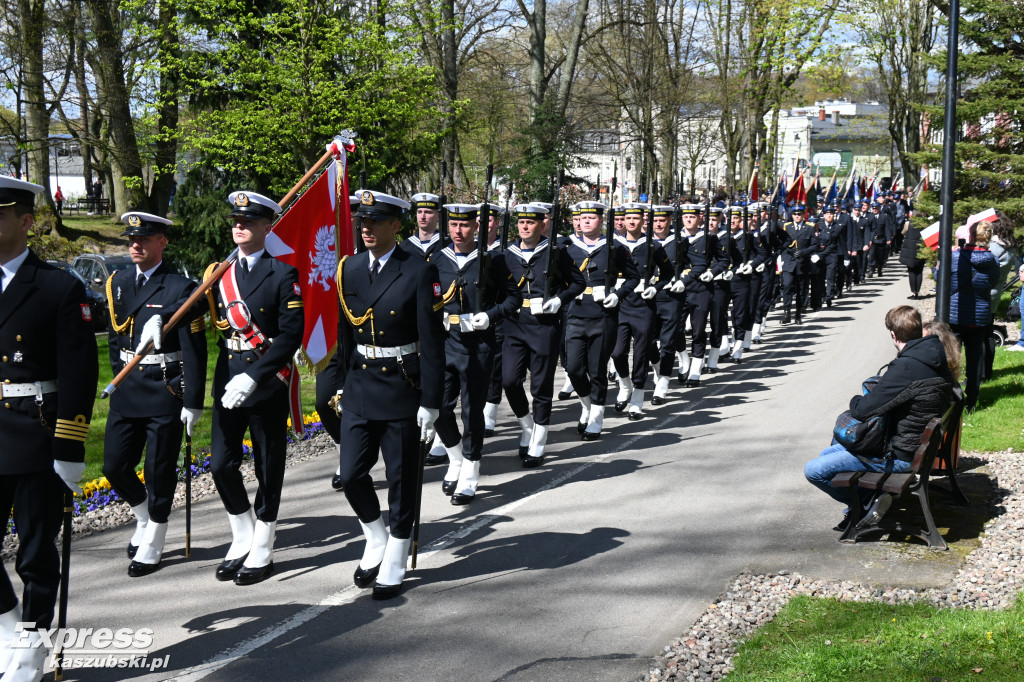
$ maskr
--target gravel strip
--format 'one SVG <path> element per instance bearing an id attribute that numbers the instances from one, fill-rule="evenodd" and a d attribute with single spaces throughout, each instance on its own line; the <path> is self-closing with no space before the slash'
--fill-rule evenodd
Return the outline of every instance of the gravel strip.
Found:
<path id="1" fill-rule="evenodd" d="M 114 504 L 82 514 L 72 520 L 73 536 L 87 536 L 130 523 L 134 523 L 134 517 L 127 502 L 120 501 Z M 322 431 L 310 439 L 289 444 L 287 450 L 286 468 L 323 454 L 335 455 L 337 447 L 326 433 Z M 195 502 L 207 496 L 216 494 L 216 488 L 211 473 L 206 472 L 192 478 L 192 501 Z M 4 561 L 13 560 L 18 547 L 18 536 L 5 535 L 0 553 L 0 560 Z M 243 479 L 247 484 L 256 479 L 252 459 L 245 459 L 241 468 Z M 185 484 L 180 480 L 174 497 L 173 508 L 185 507 Z"/>
<path id="2" fill-rule="evenodd" d="M 785 571 L 766 575 L 740 574 L 720 598 L 710 605 L 687 632 L 673 641 L 655 661 L 647 679 L 651 682 L 670 680 L 720 680 L 731 670 L 738 643 L 773 618 L 792 596 L 801 595 L 837 598 L 842 601 L 878 601 L 891 604 L 925 601 L 939 607 L 998 609 L 1009 607 L 1024 584 L 1024 553 L 1020 540 L 1024 532 L 1024 453 L 1008 451 L 996 453 L 962 453 L 985 463 L 995 484 L 992 502 L 999 505 L 1003 512 L 987 524 L 981 536 L 981 546 L 970 554 L 949 585 L 923 590 L 871 586 L 847 581 L 835 582 L 812 580 Z"/>

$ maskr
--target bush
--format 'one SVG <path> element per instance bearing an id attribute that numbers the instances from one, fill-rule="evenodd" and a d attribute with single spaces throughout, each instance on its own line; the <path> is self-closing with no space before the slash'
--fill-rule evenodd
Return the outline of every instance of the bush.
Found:
<path id="1" fill-rule="evenodd" d="M 179 186 L 174 202 L 179 232 L 170 241 L 167 251 L 168 258 L 185 267 L 198 278 L 209 264 L 226 258 L 234 248 L 229 221 L 230 207 L 226 202 L 227 196 L 231 191 L 249 186 L 244 179 L 237 174 L 205 166 L 199 166 L 188 172 L 184 182 Z"/>

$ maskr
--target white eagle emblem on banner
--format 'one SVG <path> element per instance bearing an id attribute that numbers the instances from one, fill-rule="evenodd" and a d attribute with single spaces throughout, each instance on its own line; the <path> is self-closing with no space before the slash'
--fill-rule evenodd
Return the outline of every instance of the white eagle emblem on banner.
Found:
<path id="1" fill-rule="evenodd" d="M 308 285 L 320 284 L 325 292 L 330 291 L 330 284 L 337 268 L 335 232 L 333 226 L 323 226 L 318 229 L 315 237 L 313 249 L 309 254 L 310 260 L 310 269 L 308 281 Z"/>

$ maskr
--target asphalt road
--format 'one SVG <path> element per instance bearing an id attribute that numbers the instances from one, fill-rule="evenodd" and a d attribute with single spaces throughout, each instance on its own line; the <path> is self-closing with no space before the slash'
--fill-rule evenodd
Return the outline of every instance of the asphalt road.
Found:
<path id="1" fill-rule="evenodd" d="M 183 557 L 183 513 L 173 514 L 163 569 L 141 580 L 126 577 L 127 527 L 74 541 L 70 626 L 150 629 L 154 632 L 151 657 L 166 657 L 168 671 L 66 670 L 66 679 L 299 680 L 630 680 L 646 674 L 652 657 L 685 629 L 740 571 L 785 569 L 824 574 L 856 557 L 830 530 L 841 509 L 803 481 L 802 464 L 828 444 L 832 423 L 862 381 L 895 355 L 883 321 L 886 310 L 906 301 L 907 287 L 894 266 L 883 280 L 874 279 L 797 326 L 772 326 L 767 339 L 738 366 L 728 365 L 697 389 L 672 388 L 668 405 L 647 408 L 647 418 L 636 423 L 610 412 L 601 441 L 579 442 L 575 429 L 577 402 L 556 402 L 547 461 L 540 469 L 523 470 L 515 453 L 518 435 L 510 411 L 502 411 L 496 436 L 487 442 L 478 499 L 467 507 L 452 507 L 440 491 L 441 467 L 426 470 L 420 567 L 408 572 L 404 594 L 390 602 L 377 602 L 350 581 L 363 547 L 359 527 L 343 496 L 329 488 L 336 461 L 324 456 L 288 468 L 275 554 L 276 576 L 250 588 L 215 581 L 213 574 L 229 543 L 228 521 L 217 497 L 208 497 L 194 509 L 191 560 Z"/>

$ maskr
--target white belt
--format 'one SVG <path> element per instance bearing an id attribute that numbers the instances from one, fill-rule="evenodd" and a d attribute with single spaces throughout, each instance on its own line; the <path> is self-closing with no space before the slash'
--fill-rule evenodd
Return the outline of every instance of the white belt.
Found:
<path id="1" fill-rule="evenodd" d="M 234 352 L 244 352 L 248 351 L 255 352 L 254 349 L 249 346 L 242 337 L 233 335 L 224 339 L 224 342 L 227 349 Z M 268 344 L 272 343 L 274 339 L 268 339 Z"/>
<path id="2" fill-rule="evenodd" d="M 151 365 L 181 361 L 181 352 L 177 351 L 172 353 L 160 354 L 149 354 L 142 357 L 139 364 L 146 365 Z M 126 363 L 130 362 L 136 354 L 132 351 L 122 349 L 120 352 L 120 359 Z"/>
<path id="3" fill-rule="evenodd" d="M 368 359 L 396 357 L 413 354 L 419 352 L 420 347 L 418 341 L 400 346 L 384 347 L 358 344 L 355 350 Z"/>
<path id="4" fill-rule="evenodd" d="M 0 398 L 27 397 L 27 396 L 38 397 L 49 393 L 53 393 L 57 391 L 57 380 L 48 380 L 40 382 L 11 384 L 13 383 L 6 383 L 0 384 Z"/>

